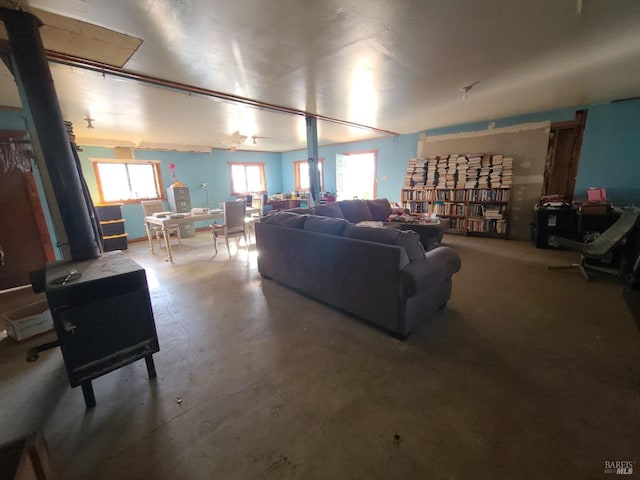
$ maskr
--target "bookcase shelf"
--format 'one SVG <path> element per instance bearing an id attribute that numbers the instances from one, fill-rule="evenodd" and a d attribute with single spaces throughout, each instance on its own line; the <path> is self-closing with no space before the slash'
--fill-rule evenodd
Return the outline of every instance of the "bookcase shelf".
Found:
<path id="1" fill-rule="evenodd" d="M 512 159 L 497 155 L 480 154 L 458 155 L 449 155 L 433 156 L 426 159 L 411 159 L 408 164 L 407 173 L 401 193 L 402 205 L 412 213 L 435 215 L 450 219 L 449 233 L 500 238 L 507 238 L 509 231 L 510 205 L 512 170 Z"/>

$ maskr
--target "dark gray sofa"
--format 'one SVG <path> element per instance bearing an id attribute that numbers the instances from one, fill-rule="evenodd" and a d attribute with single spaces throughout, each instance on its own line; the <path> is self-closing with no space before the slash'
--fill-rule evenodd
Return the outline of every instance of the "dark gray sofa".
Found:
<path id="1" fill-rule="evenodd" d="M 311 214 L 336 218 L 343 218 L 352 223 L 372 221 L 377 222 L 383 222 L 385 226 L 405 230 L 414 230 L 419 234 L 420 240 L 426 250 L 430 250 L 440 245 L 444 233 L 449 227 L 449 220 L 442 220 L 437 224 L 425 224 L 407 223 L 401 220 L 404 216 L 393 215 L 393 210 L 388 200 L 384 198 L 372 200 L 345 200 L 335 203 L 321 205 L 311 208 L 295 208 L 286 211 L 303 214 Z"/>
<path id="2" fill-rule="evenodd" d="M 354 315 L 404 338 L 432 314 L 445 306 L 451 294 L 451 277 L 461 266 L 459 254 L 447 247 L 437 247 L 425 254 L 416 232 L 393 229 L 356 226 L 344 219 L 296 213 L 284 211 L 266 217 L 255 225 L 259 272 L 266 277 Z"/>

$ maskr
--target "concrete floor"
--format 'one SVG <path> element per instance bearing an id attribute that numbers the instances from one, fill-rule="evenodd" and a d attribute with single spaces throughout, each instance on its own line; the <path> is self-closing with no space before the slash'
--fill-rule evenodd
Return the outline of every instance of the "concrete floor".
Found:
<path id="1" fill-rule="evenodd" d="M 149 382 L 143 360 L 93 381 L 98 407 L 86 412 L 80 389 L 69 389 L 59 348 L 45 353 L 35 365 L 24 362 L 24 351 L 44 338 L 17 345 L 7 338 L 0 341 L 0 443 L 40 427 L 48 442 L 53 463 L 61 479 L 424 479 L 562 479 L 611 478 L 604 474 L 604 461 L 640 461 L 640 334 L 621 297 L 621 286 L 615 279 L 601 278 L 588 283 L 575 271 L 548 271 L 546 267 L 573 259 L 568 252 L 540 250 L 525 242 L 446 236 L 444 241 L 462 254 L 463 268 L 454 278 L 453 295 L 448 307 L 429 320 L 404 342 L 258 275 L 254 248 L 248 256 L 243 247 L 229 260 L 224 246 L 215 259 L 209 236 L 201 233 L 174 249 L 175 265 L 165 263 L 162 255 L 150 255 L 145 243 L 131 244 L 127 253 L 147 270 L 161 350 L 155 357 L 158 379 Z"/>

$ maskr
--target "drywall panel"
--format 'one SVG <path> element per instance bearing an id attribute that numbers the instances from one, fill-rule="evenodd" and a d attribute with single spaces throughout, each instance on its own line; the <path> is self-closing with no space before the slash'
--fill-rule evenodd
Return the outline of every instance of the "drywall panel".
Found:
<path id="1" fill-rule="evenodd" d="M 43 24 L 39 31 L 45 49 L 51 51 L 91 60 L 118 67 L 123 67 L 126 63 L 142 44 L 143 40 L 96 25 L 36 8 L 27 7 L 26 10 L 38 18 Z M 0 22 L 0 39 L 5 40 L 9 38 L 4 25 Z"/>
<path id="2" fill-rule="evenodd" d="M 527 240 L 531 238 L 531 224 L 533 217 L 533 208 L 539 199 L 542 189 L 545 162 L 550 128 L 550 122 L 540 122 L 502 128 L 456 134 L 433 136 L 422 135 L 418 142 L 418 156 L 426 157 L 430 155 L 479 153 L 500 154 L 513 158 L 513 186 L 512 191 L 510 239 Z"/>

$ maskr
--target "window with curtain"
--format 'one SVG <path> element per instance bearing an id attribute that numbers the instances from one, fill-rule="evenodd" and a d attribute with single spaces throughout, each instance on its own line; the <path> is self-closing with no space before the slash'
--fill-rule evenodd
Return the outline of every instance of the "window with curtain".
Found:
<path id="1" fill-rule="evenodd" d="M 266 192 L 265 172 L 263 163 L 229 163 L 230 167 L 232 194 L 242 194 L 262 192 Z"/>
<path id="2" fill-rule="evenodd" d="M 310 187 L 309 169 L 308 160 L 301 161 L 294 161 L 295 181 L 295 191 L 308 191 Z M 320 158 L 318 162 L 318 166 L 320 179 L 320 191 L 324 191 L 324 187 L 323 164 L 324 159 Z"/>
<path id="3" fill-rule="evenodd" d="M 119 160 L 101 159 L 92 159 L 101 203 L 120 202 L 135 202 L 150 199 L 157 199 L 162 197 L 162 188 L 159 169 L 159 162 L 152 161 Z"/>

